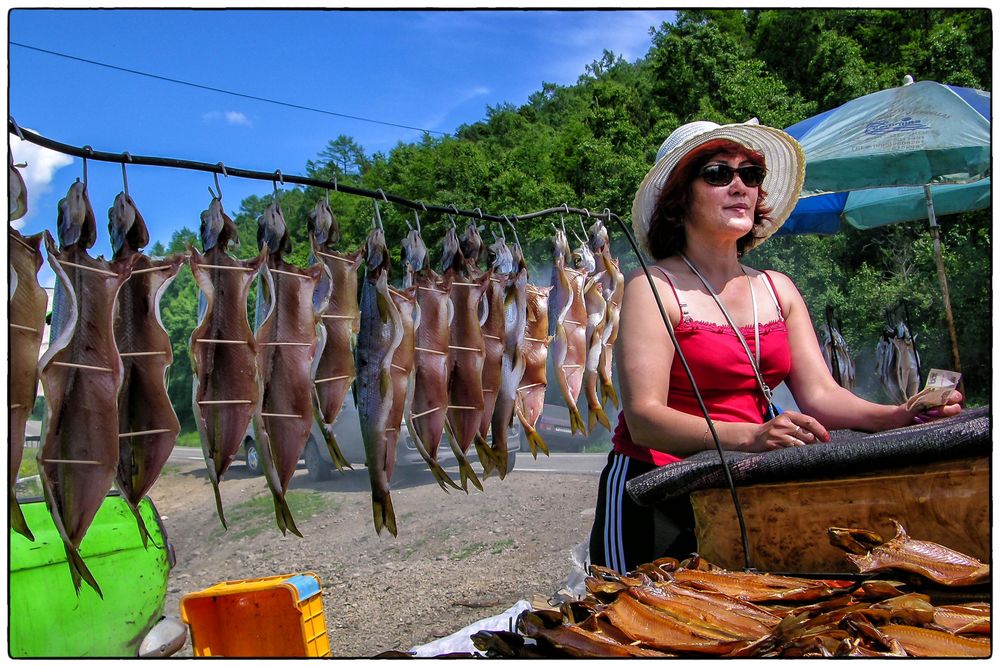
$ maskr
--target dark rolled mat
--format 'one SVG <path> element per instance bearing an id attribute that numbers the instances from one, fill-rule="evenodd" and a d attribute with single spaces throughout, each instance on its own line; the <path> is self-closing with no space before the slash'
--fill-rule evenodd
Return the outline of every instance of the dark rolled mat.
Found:
<path id="1" fill-rule="evenodd" d="M 820 477 L 832 477 L 887 468 L 984 455 L 990 453 L 990 407 L 985 406 L 964 411 L 953 417 L 878 433 L 865 433 L 848 430 L 832 431 L 830 443 L 787 448 L 761 453 L 724 452 L 736 486 Z M 679 462 L 658 468 L 626 482 L 627 491 L 638 504 L 649 506 L 702 489 L 726 487 L 727 483 L 718 453 L 715 449 L 693 455 Z"/>

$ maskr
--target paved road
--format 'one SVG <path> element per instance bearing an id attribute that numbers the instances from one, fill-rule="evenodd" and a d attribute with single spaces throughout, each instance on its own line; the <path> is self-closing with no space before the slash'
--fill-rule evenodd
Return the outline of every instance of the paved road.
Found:
<path id="1" fill-rule="evenodd" d="M 607 459 L 607 453 L 588 454 L 555 452 L 548 456 L 540 455 L 535 461 L 527 451 L 520 451 L 517 456 L 515 470 L 533 473 L 586 474 L 599 475 Z M 170 456 L 170 462 L 175 464 L 195 462 L 203 462 L 201 448 L 183 447 L 175 447 Z M 234 465 L 242 466 L 243 462 L 237 461 Z"/>

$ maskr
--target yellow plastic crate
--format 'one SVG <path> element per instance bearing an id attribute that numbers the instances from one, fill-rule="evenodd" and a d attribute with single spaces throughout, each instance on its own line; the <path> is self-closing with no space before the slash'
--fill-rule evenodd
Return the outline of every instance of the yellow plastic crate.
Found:
<path id="1" fill-rule="evenodd" d="M 308 572 L 218 583 L 201 591 L 183 596 L 180 605 L 181 618 L 190 628 L 193 649 L 195 656 L 254 657 L 327 657 L 331 655 L 327 633 L 319 578 L 313 573 Z"/>

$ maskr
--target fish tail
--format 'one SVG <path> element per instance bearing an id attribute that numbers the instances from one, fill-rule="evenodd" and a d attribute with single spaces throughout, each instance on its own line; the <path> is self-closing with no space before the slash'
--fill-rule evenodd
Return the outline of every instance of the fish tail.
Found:
<path id="1" fill-rule="evenodd" d="M 332 463 L 339 471 L 348 470 L 353 470 L 352 466 L 344 455 L 332 430 L 332 425 L 322 424 L 320 429 L 324 435 L 324 439 L 331 457 Z"/>
<path id="2" fill-rule="evenodd" d="M 290 510 L 284 497 L 276 493 L 272 493 L 275 509 L 277 523 L 284 536 L 288 530 L 299 537 L 303 537 L 301 533 L 297 528 Z"/>
<path id="3" fill-rule="evenodd" d="M 136 519 L 140 536 L 142 540 L 144 549 L 148 549 L 148 544 L 151 536 L 137 505 L 133 504 L 127 497 L 123 495 L 123 498 Z"/>
<path id="4" fill-rule="evenodd" d="M 406 422 L 409 431 L 412 435 L 412 440 L 414 444 L 421 456 L 427 464 L 429 469 L 435 480 L 444 491 L 448 492 L 447 485 L 460 491 L 461 487 L 454 482 L 447 474 L 441 466 L 430 454 L 427 448 L 413 425 L 412 418 L 412 413 L 407 413 Z"/>
<path id="5" fill-rule="evenodd" d="M 461 449 L 458 445 L 450 419 L 448 419 L 445 424 L 449 442 L 459 466 L 460 478 L 460 482 L 462 489 L 468 493 L 468 480 L 482 492 L 483 488 L 481 483 Z"/>
<path id="6" fill-rule="evenodd" d="M 569 409 L 571 433 L 576 433 L 578 429 L 582 435 L 586 435 L 585 425 L 581 414 L 578 408 L 574 405 L 568 405 Z"/>
<path id="7" fill-rule="evenodd" d="M 219 481 L 216 475 L 212 474 L 213 471 L 210 468 L 210 478 L 213 486 L 213 490 L 215 499 L 217 512 L 224 529 L 228 531 L 228 525 L 224 515 Z"/>
<path id="8" fill-rule="evenodd" d="M 618 396 L 611 381 L 603 379 L 600 385 L 601 404 L 606 404 L 609 399 L 616 409 L 620 407 Z"/>
<path id="9" fill-rule="evenodd" d="M 89 569 L 84 562 L 77 549 L 68 543 L 64 543 L 67 556 L 67 563 L 69 567 L 75 590 L 78 596 L 80 595 L 81 583 L 81 579 L 91 586 L 103 601 L 103 593 Z"/>
<path id="10" fill-rule="evenodd" d="M 499 478 L 502 480 L 506 477 L 507 471 L 508 455 L 508 451 L 505 447 L 504 449 L 494 449 L 493 452 L 495 459 Z"/>
<path id="11" fill-rule="evenodd" d="M 383 528 L 387 529 L 393 537 L 397 537 L 397 526 L 390 494 L 388 492 L 382 497 L 377 497 L 374 493 L 372 496 L 372 502 L 373 516 L 376 533 L 380 534 Z"/>
<path id="12" fill-rule="evenodd" d="M 15 497 L 14 487 L 10 487 L 9 494 L 10 522 L 13 529 L 27 539 L 33 542 L 35 538 L 32 533 L 27 524 L 19 503 Z"/>
<path id="13" fill-rule="evenodd" d="M 588 434 L 593 432 L 596 425 L 599 423 L 610 431 L 610 423 L 604 410 L 600 403 L 596 403 L 596 404 L 589 406 L 588 415 Z"/>
<path id="14" fill-rule="evenodd" d="M 496 465 L 496 458 L 494 452 L 486 439 L 481 434 L 477 432 L 474 437 L 474 441 L 478 457 L 483 469 L 483 478 L 488 477 Z"/>
<path id="15" fill-rule="evenodd" d="M 538 431 L 533 428 L 525 431 L 528 442 L 529 448 L 533 458 L 537 460 L 537 455 L 539 450 L 543 452 L 546 456 L 549 456 L 549 451 L 546 444 L 538 432 Z"/>

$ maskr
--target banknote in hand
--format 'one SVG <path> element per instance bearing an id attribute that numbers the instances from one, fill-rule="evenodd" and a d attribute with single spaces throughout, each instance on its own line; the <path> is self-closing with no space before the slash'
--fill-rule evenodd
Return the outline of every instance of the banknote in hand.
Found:
<path id="1" fill-rule="evenodd" d="M 961 378 L 961 374 L 956 372 L 938 369 L 930 369 L 924 389 L 908 399 L 905 406 L 909 410 L 925 410 L 943 405 L 946 403 L 952 392 L 956 389 Z"/>

